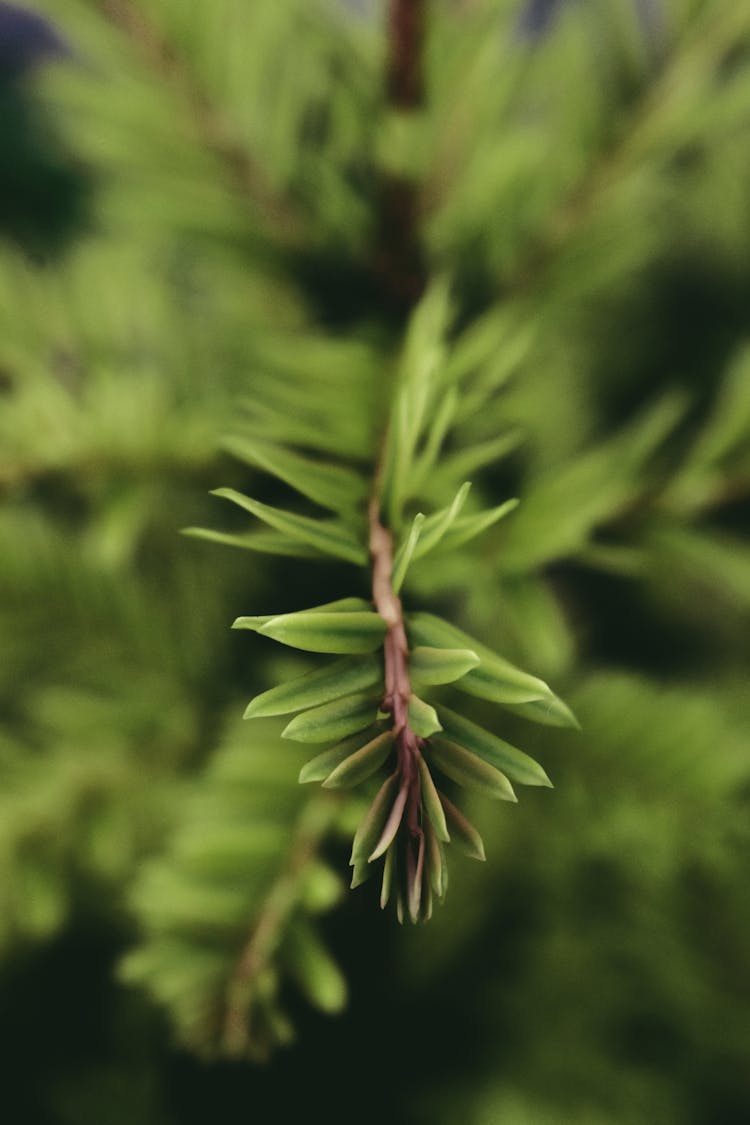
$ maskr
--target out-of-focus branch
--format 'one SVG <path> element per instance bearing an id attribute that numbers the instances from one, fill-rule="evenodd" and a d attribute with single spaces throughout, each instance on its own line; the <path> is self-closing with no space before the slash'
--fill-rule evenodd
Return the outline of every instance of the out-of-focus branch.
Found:
<path id="1" fill-rule="evenodd" d="M 379 223 L 374 268 L 389 301 L 408 310 L 420 296 L 425 284 L 425 271 L 418 231 L 419 203 L 417 183 L 406 177 L 383 170 L 379 185 Z M 386 94 L 388 107 L 395 112 L 413 112 L 419 110 L 424 100 L 423 56 L 426 15 L 426 0 L 390 0 L 387 31 Z"/>
<path id="2" fill-rule="evenodd" d="M 235 133 L 230 123 L 213 104 L 177 51 L 152 23 L 135 0 L 100 0 L 99 6 L 107 18 L 121 30 L 137 47 L 148 65 L 162 76 L 187 108 L 203 144 L 222 164 L 231 183 L 252 208 L 253 215 L 280 246 L 292 248 L 302 240 L 302 221 L 288 200 L 279 197 L 266 182 L 262 170 Z"/>

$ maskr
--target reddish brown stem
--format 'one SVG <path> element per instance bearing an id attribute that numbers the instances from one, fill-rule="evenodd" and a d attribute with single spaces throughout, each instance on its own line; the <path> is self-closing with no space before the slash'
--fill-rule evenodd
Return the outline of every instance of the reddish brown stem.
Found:
<path id="1" fill-rule="evenodd" d="M 408 665 L 409 652 L 401 602 L 392 585 L 393 551 L 392 534 L 381 524 L 378 498 L 373 498 L 369 507 L 370 535 L 369 544 L 373 570 L 373 599 L 376 610 L 388 625 L 384 646 L 384 668 L 385 688 L 382 709 L 391 715 L 397 754 L 397 764 L 402 786 L 408 792 L 405 818 L 410 835 L 421 838 L 422 832 L 420 821 L 421 793 L 419 766 L 423 741 L 409 725 L 408 710 L 412 693 Z"/>
<path id="2" fill-rule="evenodd" d="M 418 107 L 423 101 L 423 75 L 422 62 L 425 27 L 426 0 L 391 0 L 389 8 L 387 90 L 388 100 L 392 106 L 405 109 Z"/>
<path id="3" fill-rule="evenodd" d="M 382 171 L 379 185 L 379 226 L 374 266 L 380 282 L 390 302 L 402 309 L 410 309 L 424 290 L 425 276 L 423 257 L 418 235 L 419 200 L 416 184 L 409 178 Z M 390 0 L 387 33 L 386 95 L 388 105 L 396 111 L 416 111 L 424 102 L 423 54 L 425 30 L 426 0 Z"/>

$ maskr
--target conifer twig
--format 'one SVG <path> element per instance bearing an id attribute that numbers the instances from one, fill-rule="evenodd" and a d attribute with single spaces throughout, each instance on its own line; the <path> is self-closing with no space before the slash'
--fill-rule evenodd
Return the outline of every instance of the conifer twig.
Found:
<path id="1" fill-rule="evenodd" d="M 381 708 L 392 717 L 397 759 L 399 801 L 404 801 L 404 819 L 415 856 L 424 846 L 424 835 L 420 824 L 421 792 L 419 765 L 423 741 L 410 726 L 408 712 L 412 692 L 408 664 L 409 652 L 401 601 L 392 585 L 393 553 L 393 535 L 381 522 L 380 486 L 383 466 L 382 460 L 376 473 L 374 491 L 369 507 L 369 547 L 372 564 L 372 589 L 375 608 L 388 626 L 384 646 L 384 671 L 385 693 Z M 408 179 L 385 173 L 381 185 L 381 212 L 382 234 L 380 267 L 392 295 L 411 308 L 425 287 L 424 269 L 417 231 L 418 194 L 416 184 Z M 419 109 L 424 99 L 423 53 L 425 29 L 426 0 L 390 0 L 388 19 L 388 52 L 386 76 L 386 92 L 389 105 L 395 110 L 412 111 Z"/>

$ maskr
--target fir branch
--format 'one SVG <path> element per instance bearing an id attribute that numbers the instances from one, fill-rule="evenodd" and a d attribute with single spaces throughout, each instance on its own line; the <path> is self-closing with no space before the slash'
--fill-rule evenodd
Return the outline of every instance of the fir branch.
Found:
<path id="1" fill-rule="evenodd" d="M 402 605 L 392 581 L 394 558 L 392 533 L 381 523 L 381 488 L 384 466 L 382 459 L 375 474 L 375 491 L 369 505 L 369 547 L 372 564 L 373 605 L 388 626 L 383 648 L 385 692 L 381 708 L 391 716 L 396 754 L 396 794 L 392 811 L 372 856 L 378 853 L 386 833 L 398 834 L 391 823 L 396 812 L 406 827 L 406 883 L 404 897 L 414 922 L 420 915 L 423 873 L 425 869 L 425 834 L 422 825 L 421 769 L 423 740 L 413 728 L 410 718 L 412 693 L 409 670 L 409 650 Z M 416 184 L 404 178 L 385 174 L 381 186 L 381 264 L 393 293 L 412 306 L 423 291 L 426 281 L 417 232 L 418 197 Z M 425 0 L 391 0 L 388 25 L 387 98 L 393 110 L 416 111 L 424 101 L 423 57 L 426 7 Z M 397 904 L 400 915 L 404 911 L 401 893 L 397 890 Z M 385 876 L 381 904 L 388 900 L 388 888 Z M 387 438 L 382 449 L 388 450 Z"/>
<path id="2" fill-rule="evenodd" d="M 393 562 L 393 536 L 381 522 L 379 488 L 383 473 L 382 461 L 376 473 L 376 490 L 369 506 L 369 548 L 372 561 L 373 604 L 387 625 L 384 653 L 385 695 L 382 706 L 392 717 L 401 787 L 408 792 L 407 822 L 412 836 L 419 837 L 420 782 L 419 778 L 420 740 L 409 725 L 408 706 L 412 695 L 408 667 L 408 647 L 401 601 L 392 584 Z M 425 30 L 425 0 L 391 0 L 388 16 L 388 52 L 386 84 L 388 101 L 393 108 L 413 110 L 421 106 L 424 96 L 423 53 Z M 383 228 L 392 230 L 394 245 L 401 245 L 401 261 L 392 260 L 389 269 L 400 267 L 396 290 L 414 300 L 424 287 L 424 280 L 417 281 L 413 271 L 420 253 L 416 243 L 416 188 L 412 184 L 386 177 L 382 186 Z"/>
<path id="3" fill-rule="evenodd" d="M 342 676 L 339 661 L 263 693 L 250 704 L 245 715 L 297 712 L 281 733 L 285 740 L 330 745 L 302 767 L 299 779 L 303 784 L 319 780 L 327 788 L 349 788 L 368 781 L 391 759 L 389 775 L 381 782 L 355 832 L 350 862 L 353 888 L 373 875 L 382 857 L 381 908 L 394 898 L 398 920 L 427 921 L 434 901 L 444 899 L 447 885 L 445 846 L 451 839 L 475 858 L 485 858 L 477 832 L 437 787 L 433 772 L 507 802 L 517 800 L 508 776 L 525 785 L 551 785 L 544 770 L 519 750 L 445 709 L 447 734 L 435 707 L 412 689 L 412 673 L 420 689 L 459 683 L 482 665 L 467 691 L 519 710 L 531 721 L 573 725 L 573 716 L 543 682 L 522 672 L 471 641 L 446 643 L 438 620 L 438 640 L 419 649 L 411 669 L 409 632 L 416 622 L 406 619 L 399 594 L 410 562 L 461 546 L 513 510 L 516 500 L 459 519 L 471 485 L 463 482 L 450 502 L 427 516 L 418 513 L 411 527 L 404 508 L 420 496 L 424 479 L 432 471 L 454 421 L 460 379 L 450 379 L 446 342 L 453 322 L 453 303 L 448 278 L 436 278 L 418 301 L 414 268 L 419 249 L 415 223 L 404 229 L 391 222 L 388 235 L 399 239 L 386 263 L 390 298 L 399 298 L 409 315 L 389 416 L 370 482 L 367 473 L 332 458 L 333 408 L 320 413 L 320 422 L 269 443 L 263 424 L 231 451 L 339 516 L 336 520 L 279 509 L 227 488 L 217 492 L 284 535 L 291 552 L 307 558 L 310 547 L 370 570 L 372 604 L 347 598 L 285 614 L 243 615 L 234 624 L 298 650 L 358 658 Z M 245 1015 L 252 998 L 252 982 L 261 977 L 276 931 L 290 909 L 290 881 L 285 873 L 270 895 L 268 911 L 252 934 L 237 967 L 224 1037 L 226 1049 L 242 1051 L 263 1036 L 247 1029 Z M 389 69 L 386 81 L 391 112 L 414 112 L 422 100 L 423 4 L 398 2 L 391 8 Z M 319 396 L 318 384 L 289 389 L 298 415 Z M 416 208 L 417 184 L 398 179 L 398 189 Z M 366 527 L 356 506 L 364 495 L 370 495 Z M 313 454 L 323 434 L 328 458 L 322 463 Z M 359 658 L 380 652 L 376 674 Z M 344 419 L 349 431 L 353 390 L 350 385 Z M 278 420 L 288 430 L 287 402 Z M 426 284 L 420 269 L 419 291 Z"/>
<path id="4" fill-rule="evenodd" d="M 262 521 L 272 517 L 299 535 L 301 558 L 308 544 L 337 532 L 328 553 L 341 557 L 337 544 L 346 535 L 348 561 L 370 569 L 372 604 L 351 597 L 285 614 L 245 615 L 233 627 L 254 631 L 295 649 L 358 658 L 343 675 L 340 660 L 261 694 L 247 707 L 246 716 L 296 712 L 281 737 L 304 743 L 334 743 L 303 766 L 298 779 L 304 784 L 317 781 L 329 788 L 350 788 L 369 781 L 391 758 L 390 773 L 381 783 L 357 829 L 352 847 L 353 888 L 371 877 L 383 857 L 381 908 L 394 898 L 398 920 L 427 921 L 435 899 L 442 901 L 448 884 L 444 846 L 451 838 L 474 858 L 485 858 L 477 832 L 438 789 L 432 771 L 503 800 L 517 800 L 507 774 L 520 784 L 550 785 L 544 770 L 516 748 L 445 710 L 447 734 L 442 735 L 442 713 L 412 689 L 412 674 L 422 691 L 467 680 L 467 693 L 494 700 L 536 722 L 575 725 L 575 719 L 542 680 L 527 675 L 461 634 L 435 618 L 424 641 L 417 617 L 405 618 L 399 592 L 410 565 L 435 551 L 457 548 L 514 509 L 515 501 L 459 519 L 471 485 L 464 481 L 450 504 L 429 515 L 405 520 L 404 508 L 420 494 L 417 467 L 427 473 L 438 454 L 450 419 L 444 416 L 445 367 L 444 340 L 450 324 L 450 293 L 443 279 L 437 279 L 414 310 L 407 330 L 389 421 L 369 489 L 363 476 L 360 483 L 370 495 L 366 533 L 357 520 L 334 525 L 327 519 L 280 512 L 240 494 L 219 490 Z M 308 478 L 315 474 L 316 462 L 287 448 L 262 466 L 266 472 L 294 483 L 295 490 L 309 496 Z M 340 511 L 352 479 L 327 461 L 327 507 Z M 360 657 L 381 653 L 375 669 Z M 418 644 L 412 669 L 410 638 Z"/>

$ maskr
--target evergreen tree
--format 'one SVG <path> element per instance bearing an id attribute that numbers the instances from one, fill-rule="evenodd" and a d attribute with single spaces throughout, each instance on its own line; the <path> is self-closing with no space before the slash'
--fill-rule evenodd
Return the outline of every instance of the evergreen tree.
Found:
<path id="1" fill-rule="evenodd" d="M 7 658 L 0 666 L 0 934 L 9 1100 L 31 1123 L 172 1125 L 251 1114 L 286 1121 L 302 1092 L 320 1119 L 526 1125 L 742 1122 L 749 1114 L 750 895 L 745 874 L 749 826 L 750 420 L 750 9 L 734 0 L 388 0 L 34 0 L 34 12 L 0 3 L 0 623 Z"/>

